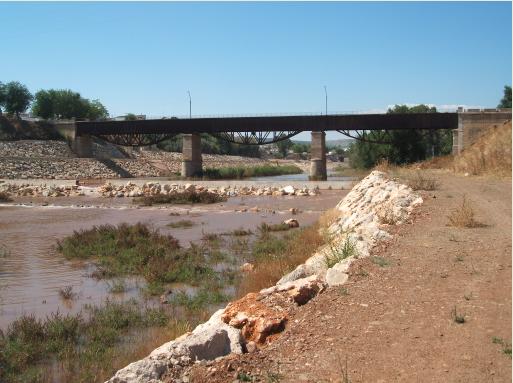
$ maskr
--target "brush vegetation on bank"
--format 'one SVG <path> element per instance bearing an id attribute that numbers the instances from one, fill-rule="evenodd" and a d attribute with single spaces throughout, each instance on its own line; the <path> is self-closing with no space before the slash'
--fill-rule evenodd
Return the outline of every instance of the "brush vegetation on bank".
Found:
<path id="1" fill-rule="evenodd" d="M 10 324 L 5 332 L 0 332 L 0 381 L 7 383 L 17 383 L 48 382 L 52 381 L 53 368 L 58 369 L 63 381 L 90 382 L 106 378 L 116 370 L 113 364 L 120 352 L 114 352 L 130 330 L 159 326 L 165 326 L 168 322 L 168 317 L 161 309 L 147 308 L 141 309 L 135 301 L 116 303 L 107 301 L 103 307 L 86 306 L 85 311 L 75 315 L 63 315 L 56 312 L 42 321 L 31 315 L 22 316 Z"/>
<path id="2" fill-rule="evenodd" d="M 510 120 L 503 124 L 496 126 L 490 126 L 484 134 L 474 143 L 465 149 L 459 154 L 434 158 L 415 165 L 424 169 L 446 169 L 451 170 L 457 173 L 467 173 L 473 175 L 488 175 L 502 177 L 511 177 L 512 167 L 512 124 Z"/>
<path id="3" fill-rule="evenodd" d="M 255 292 L 273 285 L 283 276 L 310 257 L 317 249 L 325 243 L 324 238 L 321 234 L 319 229 L 319 225 L 315 225 L 308 227 L 299 229 L 286 234 L 282 237 L 275 236 L 269 231 L 261 231 L 253 245 L 251 252 L 252 263 L 254 264 L 254 270 L 246 275 L 241 281 L 237 290 L 237 296 L 243 296 L 250 292 Z"/>
<path id="4" fill-rule="evenodd" d="M 173 192 L 169 194 L 160 194 L 135 198 L 134 197 L 133 203 L 145 206 L 151 206 L 155 204 L 209 204 L 227 201 L 226 198 L 218 194 L 207 191 L 185 191 L 183 192 Z"/>
<path id="5" fill-rule="evenodd" d="M 254 177 L 276 176 L 280 175 L 297 174 L 304 173 L 298 166 L 292 165 L 272 165 L 266 164 L 262 165 L 249 167 L 243 166 L 230 167 L 212 168 L 207 168 L 203 170 L 203 178 L 212 180 L 219 179 L 240 179 Z"/>
<path id="6" fill-rule="evenodd" d="M 153 285 L 152 291 L 161 291 L 156 286 L 177 282 L 197 284 L 216 279 L 217 275 L 209 263 L 203 247 L 194 245 L 187 249 L 181 248 L 177 240 L 172 235 L 164 235 L 140 223 L 129 225 L 124 223 L 117 226 L 107 225 L 95 226 L 91 229 L 76 231 L 70 236 L 58 242 L 57 250 L 68 259 L 92 259 L 96 264 L 99 271 L 98 276 L 111 277 L 117 277 L 131 275 L 139 275 L 144 277 L 148 283 Z"/>
<path id="7" fill-rule="evenodd" d="M 259 232 L 263 233 L 272 232 L 287 231 L 291 229 L 291 228 L 288 224 L 284 223 L 272 224 L 268 224 L 264 222 L 258 228 Z"/>
<path id="8" fill-rule="evenodd" d="M 9 194 L 10 193 L 8 193 L 4 191 L 0 191 L 0 202 L 11 202 L 12 200 Z"/>

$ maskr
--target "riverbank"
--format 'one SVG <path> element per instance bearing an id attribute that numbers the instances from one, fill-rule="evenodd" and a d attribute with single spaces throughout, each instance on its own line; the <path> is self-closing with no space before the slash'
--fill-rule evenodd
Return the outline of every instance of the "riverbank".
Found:
<path id="1" fill-rule="evenodd" d="M 190 382 L 228 382 L 272 379 L 282 382 L 338 381 L 365 382 L 373 381 L 394 382 L 428 381 L 433 382 L 461 381 L 478 382 L 511 382 L 511 180 L 455 176 L 442 171 L 425 171 L 439 183 L 435 191 L 421 192 L 425 203 L 412 213 L 411 224 L 388 227 L 394 238 L 374 248 L 369 257 L 354 261 L 348 271 L 349 279 L 343 287 L 329 288 L 306 305 L 290 311 L 285 331 L 266 347 L 241 355 L 233 355 L 218 361 L 199 364 L 192 368 Z M 449 214 L 461 210 L 463 198 L 467 199 L 474 214 L 474 220 L 481 223 L 470 228 L 450 226 Z"/>
<path id="2" fill-rule="evenodd" d="M 181 381 L 190 379 L 193 360 L 210 360 L 230 354 L 252 353 L 261 348 L 265 349 L 270 343 L 279 338 L 289 324 L 289 314 L 308 302 L 327 288 L 342 285 L 347 281 L 347 270 L 349 265 L 360 257 L 367 258 L 372 247 L 391 236 L 381 227 L 392 220 L 397 224 L 405 221 L 415 206 L 422 203 L 422 199 L 406 186 L 387 179 L 379 172 L 373 172 L 352 189 L 333 211 L 324 215 L 321 226 L 313 231 L 323 238 L 313 256 L 307 258 L 316 247 L 298 257 L 296 251 L 289 251 L 287 257 L 295 260 L 279 274 L 291 269 L 294 264 L 306 262 L 279 280 L 271 271 L 288 260 L 271 257 L 258 258 L 246 280 L 251 280 L 251 274 L 258 275 L 254 280 L 261 284 L 250 283 L 247 291 L 257 290 L 249 293 L 240 299 L 232 302 L 224 309 L 219 310 L 205 323 L 197 327 L 194 331 L 164 345 L 153 351 L 148 357 L 133 363 L 116 373 L 110 382 L 163 381 Z M 259 291 L 268 276 L 271 284 L 277 281 L 276 285 Z M 209 378 L 211 374 L 205 374 L 202 381 Z M 313 237 L 307 242 L 315 243 Z M 268 246 L 273 241 L 266 241 Z"/>

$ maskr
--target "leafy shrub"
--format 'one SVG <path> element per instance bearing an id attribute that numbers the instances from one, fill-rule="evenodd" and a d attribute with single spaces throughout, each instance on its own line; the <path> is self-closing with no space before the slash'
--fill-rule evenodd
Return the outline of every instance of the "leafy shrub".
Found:
<path id="1" fill-rule="evenodd" d="M 134 198 L 133 202 L 144 206 L 151 206 L 154 204 L 194 204 L 198 203 L 209 204 L 227 201 L 226 198 L 218 194 L 207 191 L 192 191 L 176 192 L 176 191 L 169 194 L 160 194 L 149 196 Z"/>

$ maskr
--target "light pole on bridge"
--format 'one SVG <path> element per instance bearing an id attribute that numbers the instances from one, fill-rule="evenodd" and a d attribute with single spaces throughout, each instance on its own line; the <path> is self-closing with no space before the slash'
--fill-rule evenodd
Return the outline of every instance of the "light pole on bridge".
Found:
<path id="1" fill-rule="evenodd" d="M 189 98 L 189 117 L 191 120 L 192 116 L 192 112 L 191 114 L 192 108 L 192 104 L 190 91 L 187 91 Z"/>
<path id="2" fill-rule="evenodd" d="M 327 105 L 328 99 L 327 91 L 327 87 L 325 84 L 324 88 L 325 92 L 325 114 L 328 115 Z"/>

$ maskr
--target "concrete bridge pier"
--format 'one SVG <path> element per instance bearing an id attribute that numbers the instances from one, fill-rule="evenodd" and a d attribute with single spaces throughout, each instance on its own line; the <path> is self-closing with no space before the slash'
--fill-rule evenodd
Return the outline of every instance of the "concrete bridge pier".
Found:
<path id="1" fill-rule="evenodd" d="M 321 131 L 317 132 L 311 132 L 311 159 L 309 179 L 312 180 L 327 180 L 326 153 L 325 136 L 325 132 Z"/>
<path id="2" fill-rule="evenodd" d="M 201 143 L 201 139 L 199 134 L 194 133 L 192 134 L 183 134 L 182 149 L 182 159 L 181 176 L 188 178 L 196 176 L 201 176 L 202 172 L 202 164 Z"/>
<path id="3" fill-rule="evenodd" d="M 90 135 L 83 135 L 79 136 L 76 136 L 72 142 L 72 150 L 76 153 L 78 157 L 85 158 L 93 157 L 93 141 Z"/>

